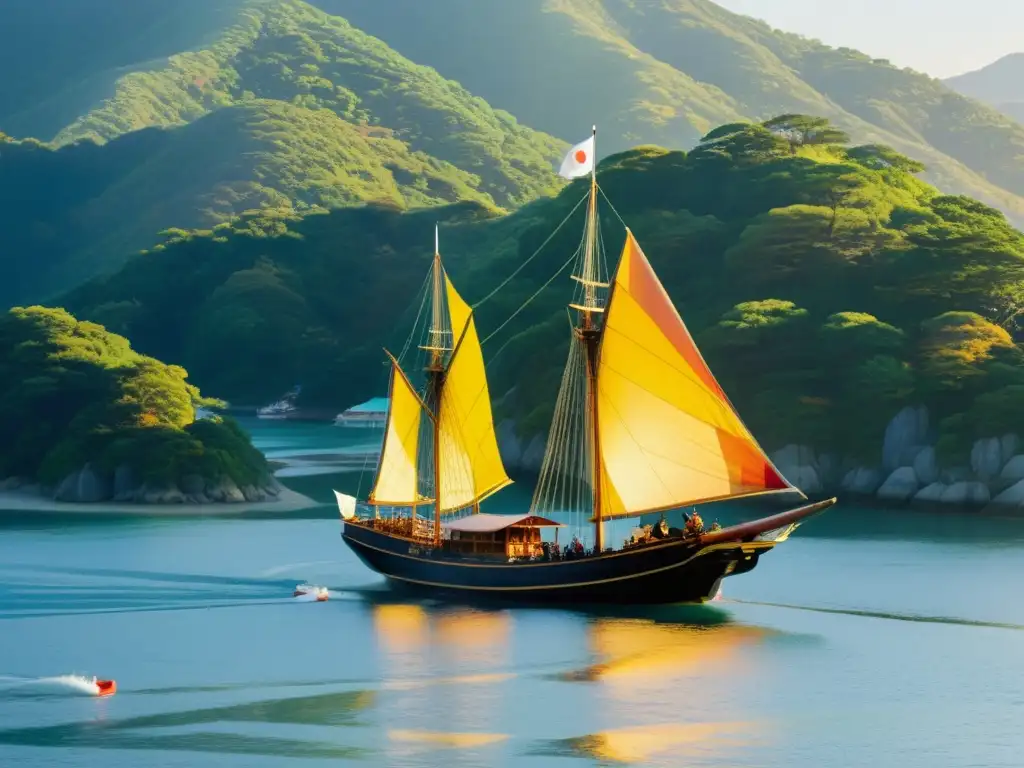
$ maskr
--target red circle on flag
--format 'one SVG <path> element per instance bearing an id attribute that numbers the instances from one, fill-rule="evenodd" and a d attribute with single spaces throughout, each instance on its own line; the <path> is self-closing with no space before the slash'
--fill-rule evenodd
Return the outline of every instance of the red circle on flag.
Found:
<path id="1" fill-rule="evenodd" d="M 587 156 L 586 152 L 582 149 L 575 152 L 575 159 L 577 163 L 582 164 L 586 162 Z"/>

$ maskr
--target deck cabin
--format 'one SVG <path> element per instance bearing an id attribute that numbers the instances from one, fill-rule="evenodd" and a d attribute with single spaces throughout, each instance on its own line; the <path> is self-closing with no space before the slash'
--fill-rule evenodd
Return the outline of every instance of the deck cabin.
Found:
<path id="1" fill-rule="evenodd" d="M 557 543 L 557 531 L 563 524 L 535 515 L 500 515 L 479 513 L 453 521 L 444 525 L 447 536 L 448 548 L 450 552 L 468 556 L 502 558 L 541 557 L 542 552 L 541 528 L 554 528 Z"/>

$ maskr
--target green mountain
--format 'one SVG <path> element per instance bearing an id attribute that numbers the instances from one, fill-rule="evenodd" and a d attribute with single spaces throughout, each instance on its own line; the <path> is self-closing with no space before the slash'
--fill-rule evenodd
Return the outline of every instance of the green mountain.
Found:
<path id="1" fill-rule="evenodd" d="M 127 134 L 101 146 L 85 141 L 54 150 L 34 142 L 0 143 L 0 224 L 9 248 L 0 253 L 10 277 L 0 287 L 0 302 L 14 303 L 27 297 L 45 299 L 123 263 L 133 251 L 159 241 L 157 233 L 176 222 L 187 228 L 212 227 L 248 209 L 304 210 L 361 203 L 367 200 L 386 201 L 398 207 L 421 206 L 466 199 L 493 206 L 493 198 L 478 189 L 474 176 L 424 154 L 411 152 L 405 144 L 392 138 L 371 138 L 328 110 L 313 110 L 278 101 L 255 101 L 219 110 L 175 130 L 147 129 Z"/>
<path id="2" fill-rule="evenodd" d="M 60 9 L 62 24 L 52 25 L 53 1 L 12 0 L 0 14 L 1 71 L 18 73 L 0 82 L 0 130 L 45 141 L 0 142 L 0 227 L 9 246 L 0 251 L 5 274 L 0 300 L 8 304 L 44 300 L 97 274 L 117 269 L 133 252 L 156 244 L 163 229 L 209 230 L 251 209 L 305 212 L 371 201 L 412 208 L 469 200 L 507 211 L 562 187 L 552 170 L 567 141 L 580 140 L 595 120 L 602 155 L 645 143 L 690 148 L 714 125 L 787 113 L 818 114 L 829 118 L 858 142 L 884 144 L 927 165 L 926 177 L 944 191 L 970 194 L 1024 221 L 1024 127 L 931 79 L 848 50 L 834 50 L 726 11 L 705 0 L 453 0 L 368 2 L 353 0 L 183 0 L 172 8 L 155 0 L 84 0 Z"/>
<path id="3" fill-rule="evenodd" d="M 988 104 L 1024 124 L 1024 52 L 1008 55 L 981 69 L 944 80 L 947 86 L 960 93 Z"/>
<path id="4" fill-rule="evenodd" d="M 319 7 L 342 16 L 419 63 L 430 65 L 529 125 L 568 140 L 583 139 L 592 121 L 599 125 L 602 151 L 619 151 L 644 142 L 686 149 L 714 125 L 742 118 L 761 120 L 784 112 L 826 116 L 860 142 L 885 144 L 928 165 L 928 178 L 945 191 L 972 195 L 1024 222 L 1024 127 L 989 107 L 959 95 L 932 78 L 847 49 L 837 50 L 729 12 L 707 0 L 455 0 L 367 2 L 363 0 L 314 0 Z"/>
<path id="5" fill-rule="evenodd" d="M 552 169 L 565 143 L 524 127 L 429 68 L 411 62 L 345 22 L 295 0 L 240 0 L 208 6 L 185 26 L 230 22 L 200 48 L 152 62 L 129 61 L 140 43 L 102 57 L 79 73 L 75 50 L 52 63 L 50 79 L 32 76 L 42 98 L 38 108 L 26 105 L 23 91 L 8 93 L 17 113 L 0 113 L 0 128 L 24 127 L 52 143 L 5 141 L 0 149 L 0 226 L 14 246 L 0 253 L 6 271 L 17 276 L 0 290 L 0 302 L 41 299 L 119 265 L 133 251 L 156 243 L 159 230 L 209 228 L 252 208 L 292 208 L 298 212 L 378 200 L 409 208 L 473 199 L 490 206 L 514 207 L 561 186 Z M 59 128 L 44 107 L 69 88 L 86 94 L 83 77 L 103 84 L 110 94 Z M 148 3 L 106 34 L 112 39 L 137 26 L 159 30 L 168 20 L 155 4 Z M 120 4 L 106 0 L 95 10 L 107 19 Z M 30 252 L 47 256 L 14 271 Z M 177 40 L 194 39 L 178 28 Z M 105 64 L 122 63 L 115 75 Z M 17 6 L 27 18 L 30 7 Z"/>
<path id="6" fill-rule="evenodd" d="M 235 22 L 246 0 L 175 0 L 174 4 L 155 0 L 5 0 L 0 15 L 0 70 L 6 74 L 0 81 L 0 129 L 17 136 L 33 136 L 49 139 L 113 94 L 120 80 L 134 72 L 158 71 L 167 66 L 170 58 L 184 51 L 200 50 L 214 43 Z"/>
<path id="7" fill-rule="evenodd" d="M 647 146 L 605 159 L 599 183 L 640 241 L 726 388 L 768 449 L 793 441 L 865 455 L 877 450 L 887 420 L 906 403 L 926 402 L 941 422 L 945 448 L 951 455 L 968 447 L 977 427 L 1001 419 L 1014 432 L 1024 410 L 1024 355 L 1011 336 L 1024 301 L 1024 238 L 997 210 L 965 197 L 944 195 L 915 177 L 921 165 L 880 145 L 845 146 L 842 134 L 818 118 L 789 117 L 760 125 L 731 124 L 713 131 L 690 154 Z M 387 379 L 379 348 L 416 349 L 410 337 L 432 253 L 434 220 L 440 219 L 444 262 L 465 297 L 475 303 L 497 414 L 525 438 L 546 432 L 569 341 L 565 313 L 572 285 L 565 275 L 540 291 L 579 245 L 584 180 L 558 194 L 504 215 L 473 201 L 430 211 L 403 212 L 392 207 L 349 208 L 298 218 L 254 214 L 205 234 L 177 233 L 161 249 L 132 260 L 117 274 L 91 282 L 65 297 L 68 308 L 131 338 L 145 353 L 179 361 L 206 387 L 238 402 L 260 402 L 302 381 L 308 401 L 341 405 L 381 393 Z M 613 258 L 625 234 L 614 212 L 604 209 L 602 236 Z M 515 278 L 490 295 L 518 268 Z"/>

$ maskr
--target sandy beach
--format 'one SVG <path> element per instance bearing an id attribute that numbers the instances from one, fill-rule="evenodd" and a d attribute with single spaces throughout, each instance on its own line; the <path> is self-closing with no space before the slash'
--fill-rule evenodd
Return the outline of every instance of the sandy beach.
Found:
<path id="1" fill-rule="evenodd" d="M 284 487 L 276 500 L 256 502 L 194 504 L 145 504 L 113 502 L 81 503 L 60 502 L 40 495 L 31 488 L 0 492 L 0 515 L 11 512 L 30 512 L 42 514 L 100 514 L 174 516 L 188 516 L 235 515 L 249 513 L 275 513 L 297 511 L 319 506 L 320 502 Z"/>

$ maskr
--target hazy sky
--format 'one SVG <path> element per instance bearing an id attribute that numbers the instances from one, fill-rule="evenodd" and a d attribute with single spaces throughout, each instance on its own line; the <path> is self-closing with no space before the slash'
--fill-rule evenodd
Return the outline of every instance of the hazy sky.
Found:
<path id="1" fill-rule="evenodd" d="M 936 77 L 947 77 L 979 68 L 1009 53 L 1024 52 L 1024 0 L 837 0 L 715 0 L 718 4 L 736 12 L 760 18 L 776 28 L 818 39 L 829 45 L 854 48 L 874 57 L 888 59 L 898 66 L 908 66 Z"/>

